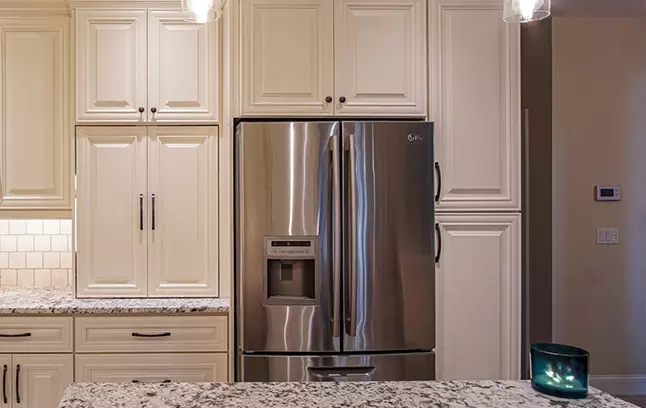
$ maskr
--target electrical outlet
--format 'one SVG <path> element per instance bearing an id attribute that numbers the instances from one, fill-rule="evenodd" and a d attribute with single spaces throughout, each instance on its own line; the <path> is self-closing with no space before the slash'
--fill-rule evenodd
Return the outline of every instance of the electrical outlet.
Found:
<path id="1" fill-rule="evenodd" d="M 619 244 L 619 228 L 597 228 L 597 244 L 604 245 L 615 245 Z"/>

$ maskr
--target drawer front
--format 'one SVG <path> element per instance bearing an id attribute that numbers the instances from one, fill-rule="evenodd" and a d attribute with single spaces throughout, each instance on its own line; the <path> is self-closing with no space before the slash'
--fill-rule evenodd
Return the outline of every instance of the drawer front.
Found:
<path id="1" fill-rule="evenodd" d="M 54 352 L 73 352 L 72 335 L 73 320 L 72 317 L 0 317 L 0 353 L 12 353 L 45 352 L 49 353 Z"/>
<path id="2" fill-rule="evenodd" d="M 227 316 L 215 316 L 157 317 L 150 317 L 84 317 L 76 318 L 75 336 L 77 353 L 144 352 L 227 352 Z"/>
<path id="3" fill-rule="evenodd" d="M 125 354 L 87 354 L 76 356 L 76 382 L 108 382 L 112 383 L 137 381 L 142 382 L 226 382 L 228 370 L 227 354 L 143 354 L 139 355 Z"/>

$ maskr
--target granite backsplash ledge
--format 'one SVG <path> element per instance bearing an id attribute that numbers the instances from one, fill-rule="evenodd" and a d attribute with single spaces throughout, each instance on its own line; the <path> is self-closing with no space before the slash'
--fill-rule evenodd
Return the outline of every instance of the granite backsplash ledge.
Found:
<path id="1" fill-rule="evenodd" d="M 0 315 L 40 315 L 44 314 L 55 315 L 119 314 L 166 314 L 189 313 L 228 313 L 230 308 L 230 300 L 225 298 L 160 298 L 130 299 L 75 299 L 71 287 L 15 288 L 2 287 L 0 291 Z"/>

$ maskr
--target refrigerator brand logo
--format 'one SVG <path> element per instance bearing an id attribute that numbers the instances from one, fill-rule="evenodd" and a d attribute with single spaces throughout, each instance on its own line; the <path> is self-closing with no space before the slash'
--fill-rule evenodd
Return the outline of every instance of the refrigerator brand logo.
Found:
<path id="1" fill-rule="evenodd" d="M 425 136 L 413 134 L 409 134 L 408 137 L 408 141 L 411 142 L 421 141 L 425 138 L 423 137 Z"/>

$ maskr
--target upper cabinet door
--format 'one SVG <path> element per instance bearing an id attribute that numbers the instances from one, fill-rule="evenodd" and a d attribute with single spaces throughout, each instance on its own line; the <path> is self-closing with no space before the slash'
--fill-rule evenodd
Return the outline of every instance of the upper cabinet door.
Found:
<path id="1" fill-rule="evenodd" d="M 218 103 L 219 87 L 218 66 L 219 62 L 218 23 L 198 24 L 182 21 L 180 11 L 165 11 L 151 10 L 148 19 L 148 67 L 148 117 L 151 122 L 174 121 L 216 121 L 218 117 Z"/>
<path id="2" fill-rule="evenodd" d="M 437 336 L 436 361 L 437 380 L 520 380 L 521 336 L 521 282 L 520 215 L 438 215 L 437 220 L 440 227 L 437 246 L 440 261 L 436 263 L 437 310 L 436 317 Z"/>
<path id="3" fill-rule="evenodd" d="M 77 10 L 77 121 L 122 122 L 146 121 L 147 117 L 147 93 L 146 10 L 113 10 L 107 11 Z M 144 112 L 140 113 L 140 107 Z"/>
<path id="4" fill-rule="evenodd" d="M 502 18 L 502 2 L 495 0 L 432 0 L 431 5 L 431 91 L 432 97 L 431 120 L 436 122 L 436 158 L 441 170 L 441 197 L 437 210 L 520 210 L 520 156 L 520 61 L 519 26 L 505 23 Z"/>
<path id="5" fill-rule="evenodd" d="M 69 19 L 38 19 L 37 20 L 19 19 L 0 29 L 0 55 L 2 68 L 0 108 L 0 208 L 39 208 L 43 209 L 71 207 L 70 141 L 68 112 L 69 96 Z"/>
<path id="6" fill-rule="evenodd" d="M 332 0 L 244 0 L 242 4 L 241 53 L 242 115 L 333 115 L 333 37 L 333 8 L 334 4 Z"/>
<path id="7" fill-rule="evenodd" d="M 142 297 L 146 295 L 147 252 L 146 193 L 146 127 L 78 127 L 77 132 L 77 257 L 77 292 L 78 296 L 105 297 Z"/>
<path id="8" fill-rule="evenodd" d="M 56 408 L 66 387 L 73 382 L 73 355 L 40 355 L 34 354 L 32 355 L 13 355 L 13 371 L 16 388 L 14 398 L 15 402 L 14 407 L 29 408 Z M 7 388 L 12 388 L 7 383 Z"/>
<path id="9" fill-rule="evenodd" d="M 335 105 L 337 115 L 406 116 L 426 117 L 426 89 L 427 66 L 426 39 L 426 8 L 424 0 L 335 0 Z"/>
<path id="10" fill-rule="evenodd" d="M 218 149 L 217 127 L 150 127 L 149 132 L 149 195 L 147 199 L 150 206 L 148 223 L 149 239 L 148 295 L 173 297 L 186 296 L 218 296 L 218 290 Z"/>

